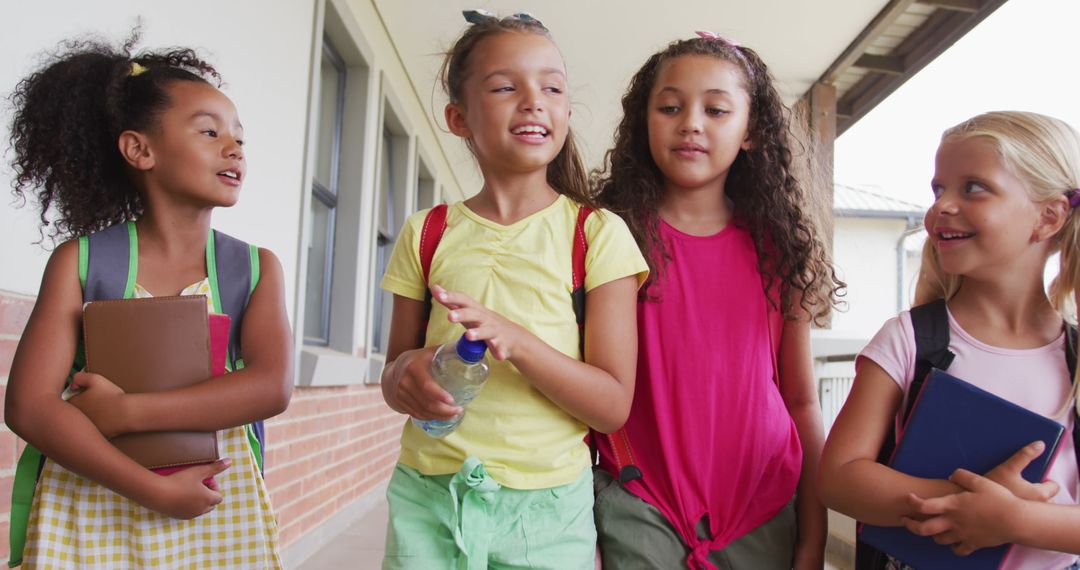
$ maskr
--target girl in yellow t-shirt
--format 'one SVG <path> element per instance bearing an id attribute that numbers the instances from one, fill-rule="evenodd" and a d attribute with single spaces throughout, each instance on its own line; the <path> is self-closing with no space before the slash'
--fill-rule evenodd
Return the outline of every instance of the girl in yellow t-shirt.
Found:
<path id="1" fill-rule="evenodd" d="M 565 65 L 545 26 L 526 13 L 502 18 L 471 10 L 465 14 L 471 25 L 447 54 L 440 79 L 450 100 L 444 112 L 450 131 L 466 140 L 485 181 L 477 195 L 447 208 L 445 229 L 426 280 L 418 252 L 427 211 L 412 215 L 400 235 L 382 285 L 395 295 L 386 366 L 382 375 L 383 394 L 391 408 L 420 420 L 449 419 L 462 411 L 427 372 L 437 346 L 462 336 L 487 342 L 492 362 L 489 379 L 457 429 L 443 439 L 431 438 L 411 422 L 405 422 L 400 460 L 389 486 L 390 519 L 384 568 L 486 567 L 500 565 L 554 568 L 593 568 L 595 548 L 590 460 L 584 440 L 588 427 L 607 432 L 621 427 L 631 407 L 636 361 L 636 292 L 648 268 L 625 224 L 615 215 L 598 210 L 584 223 L 586 307 L 583 350 L 572 300 L 571 254 L 579 208 L 591 205 L 586 174 L 571 139 Z M 424 301 L 428 282 L 435 302 L 428 316 Z"/>

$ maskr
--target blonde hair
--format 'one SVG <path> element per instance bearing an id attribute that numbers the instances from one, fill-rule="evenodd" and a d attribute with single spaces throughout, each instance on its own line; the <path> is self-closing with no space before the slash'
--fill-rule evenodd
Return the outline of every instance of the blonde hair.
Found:
<path id="1" fill-rule="evenodd" d="M 1080 185 L 1080 133 L 1065 122 L 1048 116 L 1027 112 L 1006 111 L 981 114 L 945 131 L 941 143 L 960 141 L 980 136 L 992 142 L 1009 171 L 1024 182 L 1030 199 L 1037 203 L 1056 198 Z M 1060 252 L 1059 274 L 1051 283 L 1048 294 L 1052 305 L 1069 321 L 1074 321 L 1080 280 L 1080 213 L 1071 213 L 1065 224 L 1051 242 L 1051 253 Z M 927 240 L 923 248 L 922 263 L 916 289 L 915 304 L 920 305 L 940 298 L 949 299 L 960 289 L 962 276 L 944 273 L 931 241 Z M 1074 398 L 1080 412 L 1080 398 L 1076 398 L 1080 385 L 1074 376 Z"/>

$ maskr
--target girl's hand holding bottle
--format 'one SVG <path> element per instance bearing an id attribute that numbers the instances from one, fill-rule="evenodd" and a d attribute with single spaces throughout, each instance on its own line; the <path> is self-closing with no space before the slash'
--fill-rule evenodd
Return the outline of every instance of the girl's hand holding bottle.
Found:
<path id="1" fill-rule="evenodd" d="M 403 351 L 397 358 L 392 373 L 384 381 L 389 381 L 388 389 L 384 391 L 388 402 L 394 410 L 422 421 L 433 420 L 449 420 L 461 412 L 462 408 L 455 406 L 453 397 L 432 378 L 430 371 L 431 363 L 438 346 Z"/>
<path id="2" fill-rule="evenodd" d="M 450 322 L 460 323 L 468 329 L 467 335 L 468 340 L 484 340 L 494 358 L 500 361 L 512 359 L 532 335 L 524 328 L 482 305 L 463 293 L 449 291 L 438 285 L 432 285 L 433 298 L 450 310 L 449 318 Z"/>

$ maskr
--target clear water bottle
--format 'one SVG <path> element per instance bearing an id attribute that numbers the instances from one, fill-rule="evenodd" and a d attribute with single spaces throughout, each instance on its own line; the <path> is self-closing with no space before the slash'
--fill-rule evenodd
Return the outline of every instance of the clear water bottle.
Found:
<path id="1" fill-rule="evenodd" d="M 438 348 L 431 363 L 430 372 L 435 381 L 453 397 L 455 405 L 463 408 L 473 400 L 486 382 L 489 369 L 485 356 L 487 346 L 484 341 L 472 341 L 463 336 L 457 341 L 444 344 Z M 442 438 L 458 427 L 465 414 L 465 409 L 449 421 L 431 420 L 425 421 L 412 418 L 413 423 L 422 429 L 431 437 Z"/>

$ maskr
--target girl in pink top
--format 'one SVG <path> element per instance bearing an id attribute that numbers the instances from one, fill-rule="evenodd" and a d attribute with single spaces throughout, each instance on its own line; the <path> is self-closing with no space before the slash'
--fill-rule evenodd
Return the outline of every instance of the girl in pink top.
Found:
<path id="1" fill-rule="evenodd" d="M 651 57 L 635 75 L 622 102 L 624 113 L 606 169 L 598 178 L 599 202 L 624 217 L 654 271 L 638 303 L 639 349 L 637 390 L 623 435 L 597 437 L 601 468 L 597 472 L 596 518 L 604 569 L 652 567 L 822 568 L 826 528 L 825 512 L 818 499 L 814 478 L 823 435 L 809 348 L 809 322 L 827 314 L 840 287 L 807 212 L 809 194 L 794 176 L 786 111 L 757 53 L 711 33 L 700 32 L 698 38 L 675 42 Z M 619 482 L 618 458 L 627 445 L 641 477 Z"/>
<path id="2" fill-rule="evenodd" d="M 1080 201 L 1080 133 L 1059 120 L 1033 113 L 999 112 L 977 116 L 946 131 L 938 149 L 932 188 L 935 200 L 924 219 L 928 233 L 916 295 L 916 305 L 945 298 L 949 315 L 950 349 L 956 355 L 949 372 L 1021 406 L 1051 418 L 1072 429 L 1076 386 L 1066 367 L 1063 315 L 1073 316 L 1080 270 L 1080 216 L 1074 210 Z M 1019 474 L 1044 448 L 1040 441 L 1027 446 L 983 476 L 959 469 L 947 480 L 915 478 L 874 461 L 913 378 L 915 344 L 910 315 L 906 312 L 888 322 L 859 357 L 853 391 L 833 427 L 821 463 L 822 496 L 826 504 L 861 521 L 882 526 L 904 526 L 964 555 L 984 547 L 1015 543 L 1004 563 L 1006 569 L 1074 569 L 1080 548 L 1080 510 L 1077 506 L 1077 467 L 1072 438 L 1067 435 L 1045 483 L 1029 484 Z M 1043 276 L 1048 258 L 1060 251 L 1060 272 L 1047 293 Z"/>

